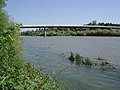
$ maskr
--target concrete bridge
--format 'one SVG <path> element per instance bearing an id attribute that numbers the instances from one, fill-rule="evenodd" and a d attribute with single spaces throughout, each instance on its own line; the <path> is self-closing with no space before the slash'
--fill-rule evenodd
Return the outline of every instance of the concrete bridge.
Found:
<path id="1" fill-rule="evenodd" d="M 51 28 L 76 28 L 74 29 L 79 28 L 84 28 L 97 29 L 111 29 L 109 30 L 114 29 L 120 29 L 120 26 L 106 26 L 92 25 L 24 25 L 19 28 L 40 28 L 41 30 L 41 27 L 44 31 L 44 35 L 46 38 L 46 29 Z"/>

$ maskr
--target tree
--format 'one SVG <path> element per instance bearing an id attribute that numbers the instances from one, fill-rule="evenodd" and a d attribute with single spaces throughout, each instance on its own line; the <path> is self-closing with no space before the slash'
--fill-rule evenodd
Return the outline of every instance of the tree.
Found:
<path id="1" fill-rule="evenodd" d="M 1 9 L 6 5 L 6 1 L 8 0 L 0 0 L 0 9 Z"/>
<path id="2" fill-rule="evenodd" d="M 92 25 L 96 25 L 97 23 L 96 19 L 95 21 L 94 19 L 91 23 Z"/>
<path id="3" fill-rule="evenodd" d="M 93 20 L 93 21 L 87 24 L 88 25 L 97 25 L 97 21 L 95 20 Z"/>
<path id="4" fill-rule="evenodd" d="M 5 0 L 0 0 L 0 28 L 1 32 L 7 28 L 9 20 L 8 22 L 8 17 L 7 14 L 3 11 L 3 7 L 7 4 L 5 4 Z"/>

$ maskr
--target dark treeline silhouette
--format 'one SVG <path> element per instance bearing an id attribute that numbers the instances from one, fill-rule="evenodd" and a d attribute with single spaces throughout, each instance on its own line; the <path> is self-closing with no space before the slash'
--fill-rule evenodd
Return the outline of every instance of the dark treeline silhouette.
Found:
<path id="1" fill-rule="evenodd" d="M 74 29 L 64 28 L 60 28 L 62 29 L 47 29 L 46 34 L 48 36 L 120 36 L 120 30 L 118 29 L 111 29 L 113 30 L 105 29 L 79 29 L 81 28 L 76 29 L 72 28 Z M 26 31 L 21 32 L 21 36 L 44 36 L 44 30 L 40 30 L 36 29 L 37 30 L 28 31 L 30 30 Z"/>
<path id="2" fill-rule="evenodd" d="M 120 26 L 120 24 L 109 23 L 101 22 L 97 23 L 96 19 L 95 21 L 94 19 L 93 21 L 85 25 L 94 25 L 107 26 Z"/>

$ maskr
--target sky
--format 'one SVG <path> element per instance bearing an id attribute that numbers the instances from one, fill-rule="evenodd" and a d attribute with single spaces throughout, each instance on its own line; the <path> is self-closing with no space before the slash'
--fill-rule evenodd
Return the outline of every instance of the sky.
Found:
<path id="1" fill-rule="evenodd" d="M 98 22 L 107 22 L 116 23 L 120 23 L 120 0 L 8 0 L 7 5 L 4 9 L 6 11 L 7 11 L 10 17 L 11 18 L 15 20 L 16 22 L 21 23 L 24 25 L 37 24 L 74 24 L 80 25 L 88 23 L 94 20 L 95 20 Z"/>

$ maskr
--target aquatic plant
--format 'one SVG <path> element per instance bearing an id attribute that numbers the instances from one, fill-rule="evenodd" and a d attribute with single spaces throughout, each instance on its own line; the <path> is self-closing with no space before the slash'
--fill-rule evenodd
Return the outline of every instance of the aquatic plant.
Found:
<path id="1" fill-rule="evenodd" d="M 85 64 L 83 64 L 87 67 L 92 67 L 93 63 L 93 61 L 88 57 L 86 57 L 85 60 Z"/>
<path id="2" fill-rule="evenodd" d="M 100 57 L 95 58 L 98 60 L 106 60 Z"/>
<path id="3" fill-rule="evenodd" d="M 73 63 L 75 60 L 74 53 L 72 51 L 70 54 L 70 57 L 67 58 Z"/>
<path id="4" fill-rule="evenodd" d="M 75 63 L 79 65 L 82 63 L 82 57 L 78 54 L 76 52 L 75 59 Z"/>
<path id="5" fill-rule="evenodd" d="M 71 62 L 73 63 L 71 64 L 75 63 L 77 65 L 82 65 L 88 68 L 91 68 L 93 66 L 100 66 L 101 70 L 105 71 L 110 70 L 117 70 L 115 67 L 108 62 L 106 61 L 107 60 L 100 57 L 99 57 L 96 59 L 101 61 L 94 61 L 90 59 L 92 58 L 88 57 L 84 57 L 79 55 L 81 54 L 71 52 L 69 57 L 68 58 L 70 61 Z"/>
<path id="6" fill-rule="evenodd" d="M 105 71 L 110 70 L 116 70 L 116 68 L 112 65 L 109 63 L 105 61 L 103 61 L 100 63 L 101 69 L 101 70 Z"/>
<path id="7" fill-rule="evenodd" d="M 81 54 L 76 53 L 75 55 L 72 51 L 70 54 L 70 57 L 67 58 L 73 63 L 75 62 L 75 64 L 80 65 L 85 65 L 87 67 L 91 67 L 93 65 L 93 61 L 88 57 L 83 57 L 79 55 Z"/>

